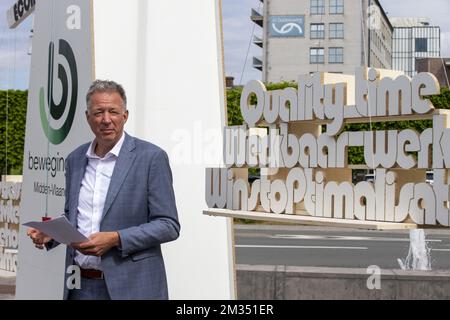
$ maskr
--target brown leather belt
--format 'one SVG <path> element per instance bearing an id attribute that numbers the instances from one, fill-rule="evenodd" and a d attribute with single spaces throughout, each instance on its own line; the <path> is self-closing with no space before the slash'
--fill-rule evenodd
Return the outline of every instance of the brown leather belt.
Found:
<path id="1" fill-rule="evenodd" d="M 102 271 L 93 269 L 86 269 L 80 268 L 80 271 L 81 277 L 92 279 L 104 279 L 104 275 Z"/>

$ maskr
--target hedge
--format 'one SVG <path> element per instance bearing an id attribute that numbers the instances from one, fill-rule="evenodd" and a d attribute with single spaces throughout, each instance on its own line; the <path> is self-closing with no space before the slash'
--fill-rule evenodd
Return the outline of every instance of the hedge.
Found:
<path id="1" fill-rule="evenodd" d="M 26 115 L 28 91 L 10 90 L 6 91 L 0 91 L 0 174 L 22 174 L 22 170 L 24 146 L 26 121 Z"/>
<path id="2" fill-rule="evenodd" d="M 414 129 L 419 132 L 422 132 L 423 130 L 432 126 L 432 120 L 416 120 L 413 121 L 375 122 L 371 124 L 367 123 L 355 124 L 348 124 L 344 126 L 344 131 L 367 131 L 371 129 L 374 130 L 402 130 L 407 128 Z M 243 119 L 240 110 L 240 98 L 242 90 L 242 87 L 235 87 L 227 90 L 227 103 L 228 125 L 243 125 Z M 450 89 L 442 87 L 440 95 L 428 97 L 432 102 L 436 109 L 450 109 Z M 363 147 L 353 147 L 349 149 L 348 158 L 350 164 L 363 164 L 364 162 Z M 282 89 L 288 87 L 292 87 L 297 88 L 297 84 L 292 82 L 283 82 L 281 83 L 271 83 L 266 85 L 267 90 L 271 90 Z"/>

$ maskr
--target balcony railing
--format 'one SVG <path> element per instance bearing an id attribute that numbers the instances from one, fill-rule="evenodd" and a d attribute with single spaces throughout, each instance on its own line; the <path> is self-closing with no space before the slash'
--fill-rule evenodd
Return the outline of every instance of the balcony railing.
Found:
<path id="1" fill-rule="evenodd" d="M 263 40 L 260 38 L 254 35 L 253 38 L 253 44 L 254 44 L 262 48 L 263 48 Z"/>
<path id="2" fill-rule="evenodd" d="M 252 8 L 251 11 L 251 20 L 255 23 L 261 27 L 263 27 L 263 15 L 257 10 L 259 9 Z"/>
<path id="3" fill-rule="evenodd" d="M 253 57 L 253 66 L 254 68 L 259 70 L 262 71 L 263 65 L 263 63 L 261 59 L 257 57 Z"/>

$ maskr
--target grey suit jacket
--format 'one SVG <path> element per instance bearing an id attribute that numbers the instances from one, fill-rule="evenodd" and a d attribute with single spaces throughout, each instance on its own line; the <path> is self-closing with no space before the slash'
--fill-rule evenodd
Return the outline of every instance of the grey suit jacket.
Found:
<path id="1" fill-rule="evenodd" d="M 120 236 L 121 248 L 113 248 L 101 257 L 101 265 L 111 299 L 168 299 L 168 293 L 165 269 L 160 244 L 174 240 L 179 236 L 180 226 L 178 220 L 175 198 L 172 183 L 172 176 L 167 155 L 163 150 L 155 145 L 130 136 L 125 133 L 125 139 L 115 166 L 106 198 L 99 231 L 118 231 Z M 74 150 L 68 157 L 66 161 L 66 185 L 65 214 L 73 225 L 77 226 L 78 201 L 81 184 L 87 163 L 86 153 L 89 147 L 89 142 Z M 68 246 L 66 258 L 66 266 L 73 264 L 74 250 Z M 65 281 L 64 299 L 68 294 L 68 289 Z"/>

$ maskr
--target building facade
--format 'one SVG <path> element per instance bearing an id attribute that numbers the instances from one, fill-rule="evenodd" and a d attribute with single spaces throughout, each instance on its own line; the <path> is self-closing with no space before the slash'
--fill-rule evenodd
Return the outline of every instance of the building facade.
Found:
<path id="1" fill-rule="evenodd" d="M 438 80 L 441 87 L 450 88 L 450 58 L 416 58 L 416 73 L 424 72 L 428 72 L 434 74 Z"/>
<path id="2" fill-rule="evenodd" d="M 266 82 L 295 81 L 300 74 L 306 74 L 315 72 L 354 73 L 355 67 L 368 66 L 387 69 L 391 68 L 392 54 L 392 33 L 393 29 L 385 13 L 377 0 L 261 0 L 264 6 L 262 10 L 253 9 L 251 19 L 264 29 L 262 39 L 254 37 L 254 44 L 262 47 L 262 56 L 253 58 L 253 66 L 262 71 L 262 80 Z"/>
<path id="3" fill-rule="evenodd" d="M 430 26 L 430 21 L 426 18 L 390 18 L 391 22 L 394 27 L 393 40 L 393 62 L 392 60 L 393 69 L 397 70 L 401 70 L 411 77 L 416 74 L 416 58 L 435 58 L 440 57 L 440 28 L 437 26 Z"/>

